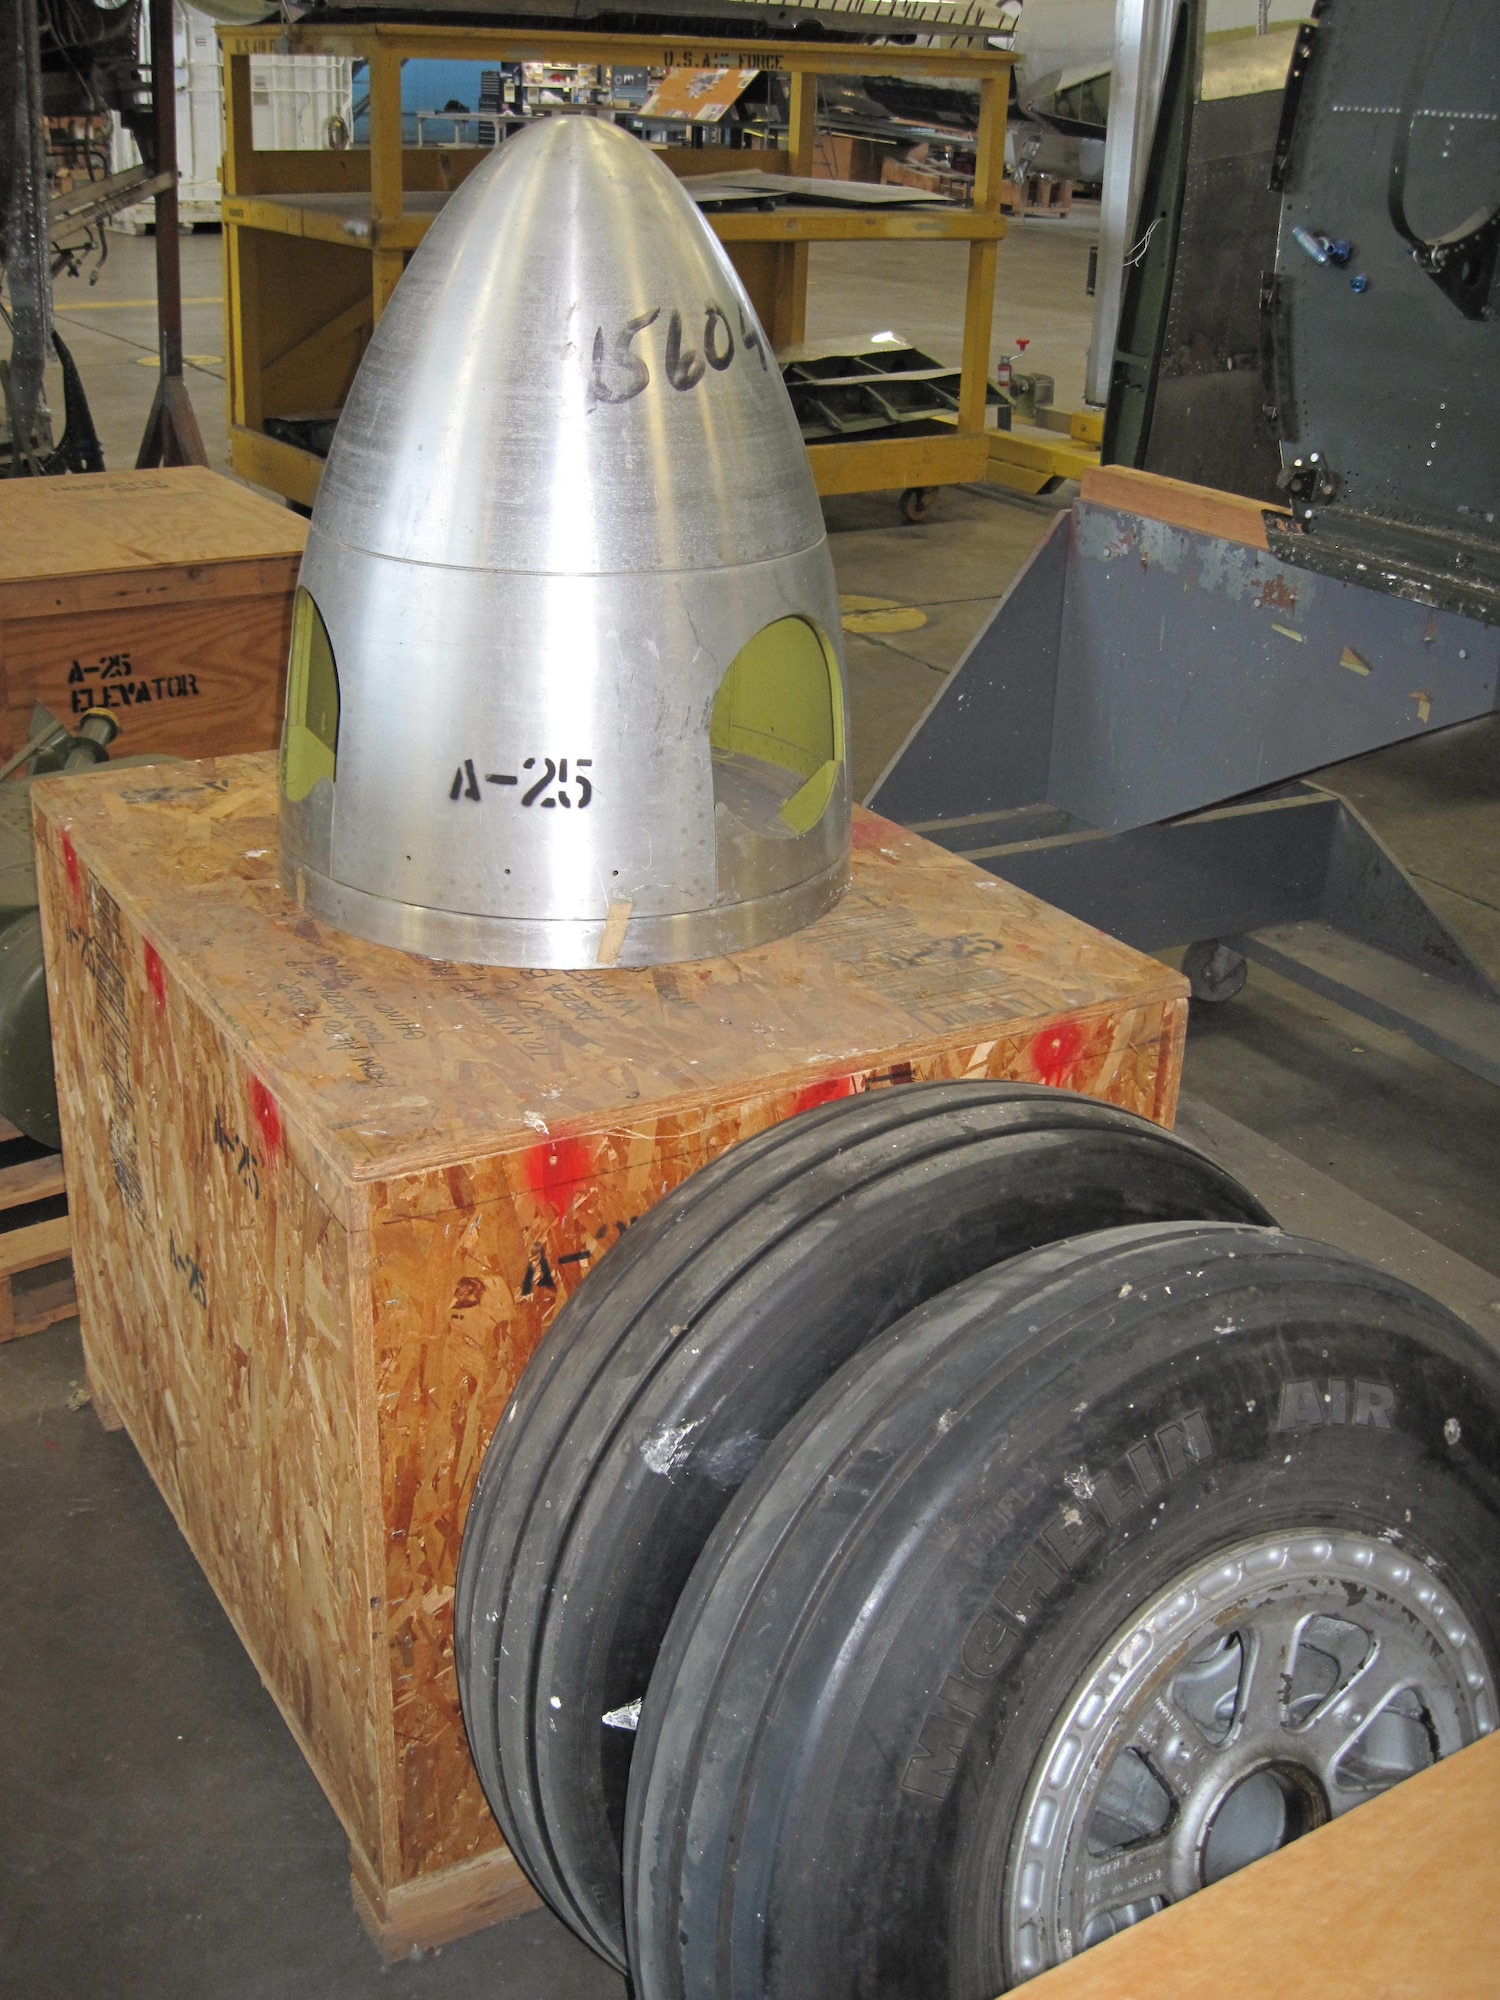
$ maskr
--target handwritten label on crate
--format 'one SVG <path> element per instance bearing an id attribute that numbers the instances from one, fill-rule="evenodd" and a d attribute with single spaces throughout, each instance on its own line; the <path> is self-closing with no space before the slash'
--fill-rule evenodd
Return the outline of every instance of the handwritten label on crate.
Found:
<path id="1" fill-rule="evenodd" d="M 247 1188 L 254 1200 L 259 1201 L 261 1192 L 260 1173 L 263 1163 L 260 1157 L 238 1131 L 226 1124 L 221 1109 L 215 1105 L 212 1142 L 224 1159 L 231 1173 Z"/>

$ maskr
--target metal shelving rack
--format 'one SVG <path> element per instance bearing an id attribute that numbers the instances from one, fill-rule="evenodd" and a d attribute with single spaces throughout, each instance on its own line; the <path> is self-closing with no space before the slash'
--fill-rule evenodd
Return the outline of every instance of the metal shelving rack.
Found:
<path id="1" fill-rule="evenodd" d="M 405 24 L 361 24 L 218 30 L 225 63 L 224 235 L 232 464 L 242 477 L 310 506 L 323 469 L 316 455 L 266 433 L 266 418 L 334 411 L 341 405 L 371 332 L 413 251 L 453 188 L 489 153 L 489 147 L 402 147 L 400 65 L 410 58 L 595 63 L 621 67 L 762 68 L 791 79 L 788 147 L 730 154 L 734 162 L 804 176 L 812 174 L 818 75 L 881 74 L 978 80 L 980 101 L 973 207 L 871 212 L 808 205 L 711 216 L 776 348 L 793 346 L 804 336 L 808 249 L 814 241 L 962 241 L 969 244 L 959 411 L 948 435 L 828 443 L 809 447 L 818 489 L 825 494 L 949 484 L 984 478 L 989 458 L 984 416 L 992 326 L 1011 55 L 988 50 L 770 41 L 739 48 L 641 36 Z M 250 57 L 337 55 L 367 62 L 371 109 L 369 148 L 322 152 L 256 152 L 252 142 Z M 700 175 L 714 155 L 684 147 L 661 155 L 676 172 Z"/>

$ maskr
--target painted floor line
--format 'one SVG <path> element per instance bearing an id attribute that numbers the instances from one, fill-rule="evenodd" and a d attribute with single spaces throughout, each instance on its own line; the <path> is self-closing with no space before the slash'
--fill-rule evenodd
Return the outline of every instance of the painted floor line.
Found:
<path id="1" fill-rule="evenodd" d="M 155 309 L 157 302 L 154 297 L 140 300 L 111 300 L 75 303 L 55 303 L 55 310 L 60 313 L 92 312 L 106 310 L 141 308 Z M 223 296 L 200 296 L 184 298 L 181 303 L 185 306 L 224 304 Z"/>

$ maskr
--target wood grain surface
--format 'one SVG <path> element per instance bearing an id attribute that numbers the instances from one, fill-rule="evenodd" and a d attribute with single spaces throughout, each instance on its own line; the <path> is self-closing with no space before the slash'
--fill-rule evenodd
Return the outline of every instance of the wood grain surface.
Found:
<path id="1" fill-rule="evenodd" d="M 119 726 L 115 756 L 158 753 L 190 758 L 267 749 L 279 744 L 296 567 L 288 566 L 272 588 L 256 595 L 103 606 L 41 618 L 7 619 L 0 629 L 0 755 L 25 743 L 35 702 L 72 727 L 90 707 L 108 708 Z"/>
<path id="2" fill-rule="evenodd" d="M 0 585 L 113 571 L 184 567 L 265 557 L 299 557 L 306 540 L 307 521 L 239 483 L 199 467 L 79 475 L 57 480 L 0 483 Z"/>
<path id="3" fill-rule="evenodd" d="M 1130 468 L 1113 465 L 1091 468 L 1082 475 L 1080 497 L 1087 502 L 1133 512 L 1177 527 L 1266 550 L 1268 545 L 1264 516 L 1266 512 L 1285 513 L 1283 508 L 1267 509 L 1263 502 Z"/>
<path id="4" fill-rule="evenodd" d="M 68 1215 L 26 1220 L 30 1205 L 65 1193 L 65 1181 L 60 1154 L 49 1153 L 0 1168 L 0 1342 L 38 1332 L 76 1313 L 77 1303 L 70 1258 L 71 1236 Z M 0 1120 L 0 1142 L 21 1137 L 7 1121 Z"/>
<path id="5" fill-rule="evenodd" d="M 0 758 L 26 742 L 34 704 L 73 724 L 92 705 L 109 709 L 121 727 L 117 755 L 160 754 L 195 757 L 267 749 L 279 743 L 292 600 L 308 523 L 243 486 L 202 468 L 191 467 L 0 484 Z"/>

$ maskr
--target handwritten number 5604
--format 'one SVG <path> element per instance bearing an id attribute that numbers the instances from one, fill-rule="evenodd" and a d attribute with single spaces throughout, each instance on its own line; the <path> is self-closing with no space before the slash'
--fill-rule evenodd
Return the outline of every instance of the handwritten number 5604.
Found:
<path id="1" fill-rule="evenodd" d="M 650 366 L 633 342 L 660 317 L 660 306 L 626 321 L 609 343 L 602 325 L 596 329 L 592 347 L 592 367 L 587 394 L 587 409 L 628 402 L 643 392 L 651 382 Z M 736 343 L 728 315 L 721 306 L 711 300 L 706 304 L 700 346 L 685 346 L 683 313 L 674 308 L 668 318 L 663 363 L 667 383 L 678 393 L 694 389 L 709 370 L 723 373 L 735 359 Z M 746 354 L 755 354 L 764 372 L 768 365 L 759 331 L 740 308 L 740 344 Z"/>

